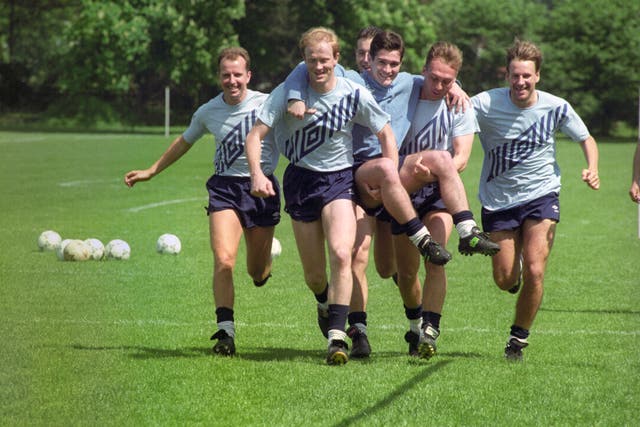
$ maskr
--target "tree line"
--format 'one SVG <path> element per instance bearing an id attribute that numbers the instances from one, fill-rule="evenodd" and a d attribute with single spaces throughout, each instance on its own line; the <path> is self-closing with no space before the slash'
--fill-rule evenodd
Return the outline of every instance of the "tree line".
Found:
<path id="1" fill-rule="evenodd" d="M 610 135 L 620 123 L 635 128 L 638 112 L 638 91 L 640 87 L 640 2 L 624 0 L 385 0 L 260 0 L 0 0 L 0 113 L 27 112 L 50 118 L 65 118 L 89 124 L 98 121 L 161 125 L 165 86 L 172 88 L 172 114 L 186 125 L 194 108 L 219 93 L 215 62 L 220 48 L 240 44 L 252 54 L 252 88 L 267 91 L 278 85 L 301 58 L 297 46 L 299 35 L 310 27 L 321 25 L 333 28 L 341 38 L 341 64 L 354 68 L 354 44 L 359 29 L 370 24 L 401 33 L 407 45 L 403 70 L 420 74 L 427 50 L 432 42 L 445 39 L 457 44 L 464 52 L 464 62 L 459 77 L 469 95 L 504 84 L 505 50 L 516 38 L 532 40 L 542 47 L 545 56 L 539 88 L 568 99 L 595 134 Z"/>

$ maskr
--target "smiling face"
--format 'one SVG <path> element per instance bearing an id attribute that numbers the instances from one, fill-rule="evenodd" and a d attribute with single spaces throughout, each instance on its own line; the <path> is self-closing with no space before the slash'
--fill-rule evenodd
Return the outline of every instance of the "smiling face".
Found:
<path id="1" fill-rule="evenodd" d="M 457 71 L 456 69 L 439 58 L 434 58 L 423 70 L 423 75 L 425 79 L 421 92 L 421 99 L 434 100 L 438 100 L 443 99 L 453 85 L 457 76 Z"/>
<path id="2" fill-rule="evenodd" d="M 247 68 L 246 60 L 243 57 L 239 56 L 233 59 L 229 58 L 221 60 L 219 68 L 219 76 L 223 91 L 223 98 L 225 102 L 230 105 L 237 105 L 247 96 L 247 86 L 251 77 L 251 73 Z"/>
<path id="3" fill-rule="evenodd" d="M 366 71 L 370 71 L 371 69 L 370 47 L 372 38 L 359 38 L 357 42 L 355 55 L 356 63 L 360 72 Z"/>
<path id="4" fill-rule="evenodd" d="M 339 53 L 335 53 L 330 43 L 323 41 L 311 43 L 304 48 L 304 60 L 308 71 L 310 84 L 315 91 L 320 93 L 324 93 L 332 89 L 335 85 L 335 79 L 334 69 L 338 61 Z"/>
<path id="5" fill-rule="evenodd" d="M 400 51 L 396 50 L 392 50 L 380 49 L 372 60 L 371 74 L 375 81 L 384 86 L 389 86 L 398 75 L 402 62 L 402 56 Z"/>
<path id="6" fill-rule="evenodd" d="M 514 59 L 509 64 L 507 71 L 507 77 L 510 88 L 510 98 L 515 105 L 521 108 L 526 108 L 535 104 L 537 100 L 536 85 L 540 78 L 539 71 L 536 71 L 536 66 L 533 60 L 522 60 Z"/>

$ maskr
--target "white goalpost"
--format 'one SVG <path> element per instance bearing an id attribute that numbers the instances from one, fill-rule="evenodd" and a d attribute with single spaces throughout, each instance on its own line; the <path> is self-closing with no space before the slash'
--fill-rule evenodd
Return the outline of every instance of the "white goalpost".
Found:
<path id="1" fill-rule="evenodd" d="M 169 86 L 166 86 L 165 89 L 165 137 L 169 137 L 170 133 L 170 91 Z"/>

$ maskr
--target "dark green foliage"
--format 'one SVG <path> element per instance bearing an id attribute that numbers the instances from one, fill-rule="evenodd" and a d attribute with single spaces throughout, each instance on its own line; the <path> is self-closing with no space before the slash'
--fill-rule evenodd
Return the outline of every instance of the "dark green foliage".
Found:
<path id="1" fill-rule="evenodd" d="M 636 128 L 638 88 L 640 81 L 640 3 L 623 0 L 532 0 L 391 0 L 383 2 L 371 0 L 283 0 L 246 1 L 238 0 L 111 0 L 105 1 L 83 0 L 0 0 L 0 107 L 0 111 L 46 112 L 47 116 L 75 118 L 75 122 L 117 121 L 144 124 L 162 124 L 165 86 L 171 87 L 172 115 L 184 125 L 195 108 L 217 94 L 216 56 L 221 47 L 240 43 L 252 53 L 252 88 L 268 91 L 280 82 L 301 58 L 297 45 L 300 34 L 312 26 L 324 25 L 334 29 L 342 39 L 341 63 L 354 68 L 353 50 L 357 31 L 368 24 L 400 32 L 406 40 L 404 70 L 419 74 L 429 45 L 439 38 L 459 44 L 466 58 L 459 76 L 469 94 L 504 84 L 504 51 L 516 37 L 529 39 L 541 45 L 545 58 L 540 87 L 568 99 L 595 133 L 608 134 L 622 121 L 630 129 Z"/>

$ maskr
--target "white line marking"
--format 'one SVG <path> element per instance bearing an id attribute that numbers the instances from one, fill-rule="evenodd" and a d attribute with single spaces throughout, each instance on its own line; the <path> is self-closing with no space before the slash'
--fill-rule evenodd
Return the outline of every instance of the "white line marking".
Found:
<path id="1" fill-rule="evenodd" d="M 0 143 L 18 143 L 33 142 L 37 142 L 45 140 L 45 137 L 20 137 L 13 135 L 10 136 L 3 136 L 1 140 L 0 138 Z"/>
<path id="2" fill-rule="evenodd" d="M 128 212 L 138 212 L 144 210 L 168 205 L 194 201 L 203 200 L 200 196 L 196 198 L 190 198 L 180 199 L 168 200 L 149 204 L 131 208 L 127 209 Z"/>
<path id="3" fill-rule="evenodd" d="M 73 187 L 84 186 L 92 184 L 111 183 L 120 182 L 119 180 L 113 179 L 101 179 L 99 180 L 80 180 L 63 182 L 59 182 L 58 185 L 62 187 Z"/>

